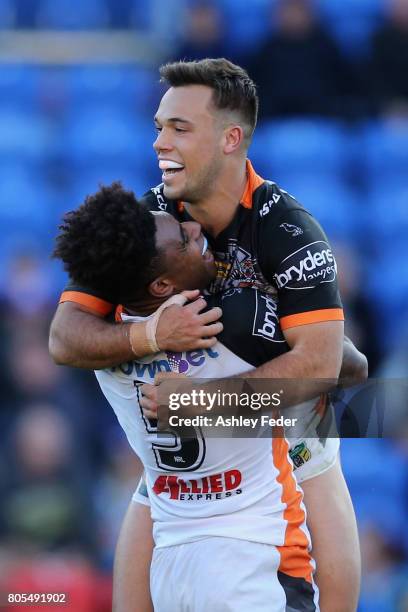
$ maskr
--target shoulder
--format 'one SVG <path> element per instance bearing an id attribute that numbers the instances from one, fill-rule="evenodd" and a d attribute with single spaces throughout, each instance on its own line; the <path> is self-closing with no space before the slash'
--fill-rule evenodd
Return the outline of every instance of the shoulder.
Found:
<path id="1" fill-rule="evenodd" d="M 253 204 L 254 211 L 259 220 L 259 228 L 268 227 L 274 227 L 278 228 L 280 223 L 285 221 L 286 219 L 295 218 L 307 220 L 312 218 L 312 215 L 298 202 L 295 197 L 279 186 L 274 181 L 265 180 L 254 193 Z"/>
<path id="2" fill-rule="evenodd" d="M 332 255 L 328 239 L 319 223 L 294 197 L 274 183 L 270 183 L 266 201 L 260 202 L 258 210 L 258 221 L 257 226 L 259 250 L 258 254 L 261 267 L 267 274 L 269 279 L 279 271 L 281 264 L 285 269 L 290 263 L 295 265 L 298 260 L 302 260 L 306 257 L 312 256 L 318 259 L 326 257 L 331 259 Z"/>

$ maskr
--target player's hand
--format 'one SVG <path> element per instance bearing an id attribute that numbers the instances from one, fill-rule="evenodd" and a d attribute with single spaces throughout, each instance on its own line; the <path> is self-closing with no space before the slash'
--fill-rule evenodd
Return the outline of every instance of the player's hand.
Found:
<path id="1" fill-rule="evenodd" d="M 162 372 L 156 374 L 154 386 L 150 384 L 145 384 L 140 387 L 142 395 L 140 403 L 144 416 L 149 419 L 158 419 L 159 399 L 159 386 L 164 382 L 171 380 L 175 380 L 179 379 L 186 380 L 188 377 L 183 374 L 174 372 Z"/>
<path id="2" fill-rule="evenodd" d="M 355 386 L 353 385 L 362 384 L 367 380 L 368 374 L 368 364 L 366 356 L 358 350 L 350 339 L 344 336 L 343 349 L 343 355 L 341 369 L 339 377 L 339 382 L 344 387 Z"/>
<path id="3" fill-rule="evenodd" d="M 158 407 L 158 386 L 147 384 L 143 384 L 140 388 L 142 395 L 140 401 L 140 403 L 144 416 L 149 419 L 157 419 Z"/>
<path id="4" fill-rule="evenodd" d="M 220 334 L 223 329 L 223 325 L 219 320 L 222 315 L 222 309 L 215 307 L 204 313 L 200 312 L 205 308 L 206 304 L 205 298 L 201 297 L 198 290 L 182 292 L 188 299 L 193 301 L 184 306 L 174 305 L 165 309 L 161 315 L 158 324 L 156 332 L 156 340 L 161 350 L 182 351 L 208 348 L 213 347 L 217 340 L 216 335 Z"/>

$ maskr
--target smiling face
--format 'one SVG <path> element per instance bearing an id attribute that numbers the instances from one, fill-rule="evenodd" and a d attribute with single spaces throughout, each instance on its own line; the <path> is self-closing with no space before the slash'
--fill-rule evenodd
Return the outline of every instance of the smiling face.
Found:
<path id="1" fill-rule="evenodd" d="M 156 228 L 156 245 L 160 252 L 163 259 L 164 271 L 160 276 L 173 286 L 176 292 L 189 289 L 204 289 L 215 278 L 216 270 L 213 256 L 201 231 L 201 226 L 195 222 L 178 223 L 172 216 L 166 213 L 155 214 Z"/>
<path id="2" fill-rule="evenodd" d="M 155 122 L 158 135 L 153 146 L 159 158 L 159 167 L 163 172 L 164 194 L 168 199 L 182 200 L 193 204 L 207 197 L 212 191 L 223 166 L 224 158 L 222 151 L 223 147 L 224 126 L 222 124 L 220 112 L 212 104 L 212 89 L 202 85 L 189 85 L 178 87 L 171 87 L 163 97 L 155 117 Z"/>

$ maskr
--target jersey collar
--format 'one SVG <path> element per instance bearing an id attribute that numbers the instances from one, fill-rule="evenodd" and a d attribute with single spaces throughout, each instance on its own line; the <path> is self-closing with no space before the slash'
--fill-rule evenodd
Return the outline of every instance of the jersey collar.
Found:
<path id="1" fill-rule="evenodd" d="M 241 198 L 240 203 L 244 208 L 251 209 L 253 204 L 252 200 L 253 198 L 253 194 L 258 187 L 264 182 L 264 179 L 257 174 L 254 169 L 249 159 L 246 159 L 246 166 L 247 180 L 244 192 Z"/>
<path id="2" fill-rule="evenodd" d="M 252 203 L 253 194 L 258 187 L 264 182 L 264 179 L 257 174 L 254 169 L 249 159 L 246 159 L 246 171 L 247 179 L 245 187 L 244 192 L 240 200 L 240 203 L 244 208 L 251 209 L 253 202 Z M 182 201 L 178 201 L 177 204 L 178 212 L 184 212 L 184 204 Z"/>

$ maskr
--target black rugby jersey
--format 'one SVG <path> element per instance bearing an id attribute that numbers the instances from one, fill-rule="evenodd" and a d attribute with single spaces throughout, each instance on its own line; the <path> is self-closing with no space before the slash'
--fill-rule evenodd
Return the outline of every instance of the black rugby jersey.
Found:
<path id="1" fill-rule="evenodd" d="M 274 310 L 278 324 L 275 331 L 305 324 L 333 320 L 343 320 L 343 312 L 337 284 L 337 269 L 334 257 L 326 236 L 319 224 L 292 196 L 272 182 L 263 179 L 256 174 L 251 165 L 247 160 L 247 186 L 232 221 L 215 239 L 207 235 L 217 263 L 217 277 L 209 288 L 209 292 L 229 295 L 242 288 L 253 287 L 268 295 L 270 307 Z M 69 283 L 61 297 L 61 301 L 76 301 L 101 314 L 107 314 L 114 308 L 107 297 Z M 142 200 L 151 210 L 168 212 L 181 222 L 192 219 L 181 202 L 165 199 L 162 184 L 146 192 Z"/>
<path id="2" fill-rule="evenodd" d="M 276 309 L 276 304 L 271 295 L 253 287 L 243 287 L 229 291 L 209 295 L 207 299 L 209 308 L 216 306 L 222 308 L 223 313 L 224 329 L 216 338 L 222 343 L 233 353 L 243 360 L 255 367 L 257 367 L 290 350 L 280 327 Z"/>

